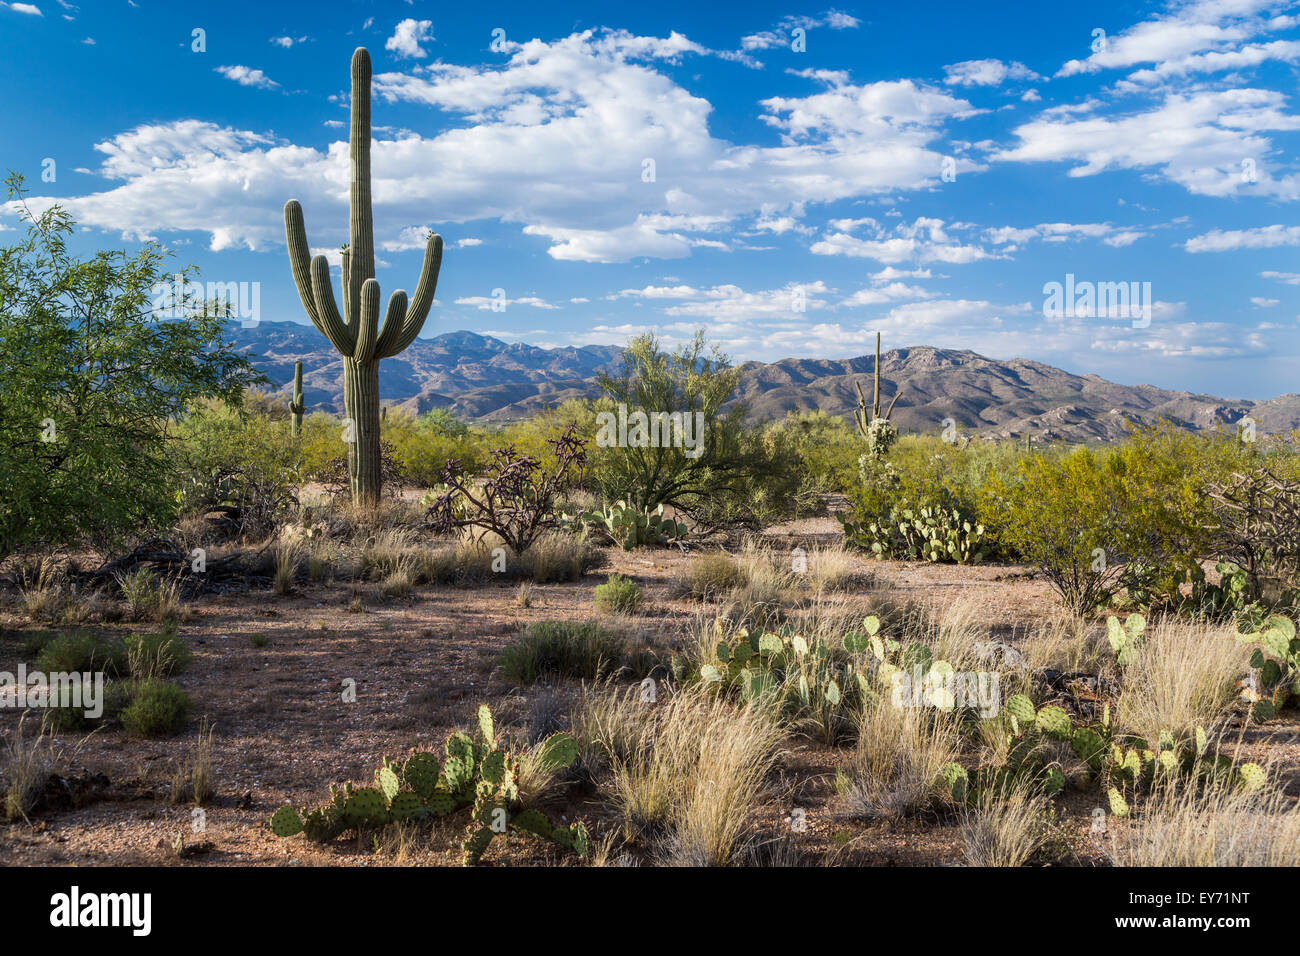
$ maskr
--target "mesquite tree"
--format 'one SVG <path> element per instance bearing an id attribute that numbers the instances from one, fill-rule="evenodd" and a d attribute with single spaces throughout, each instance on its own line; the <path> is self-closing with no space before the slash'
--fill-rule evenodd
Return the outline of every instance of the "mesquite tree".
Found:
<path id="1" fill-rule="evenodd" d="M 379 361 L 405 350 L 420 333 L 434 297 L 444 242 L 432 232 L 427 239 L 423 268 L 411 303 L 402 289 L 391 294 L 381 329 L 378 322 L 380 290 L 376 280 L 370 178 L 370 100 L 371 66 L 368 51 L 358 47 L 351 64 L 350 193 L 350 241 L 342 256 L 343 315 L 336 305 L 326 256 L 310 257 L 301 206 L 297 200 L 289 200 L 284 211 L 287 242 L 293 276 L 308 317 L 343 357 L 349 471 L 353 503 L 370 505 L 378 501 L 381 492 Z"/>

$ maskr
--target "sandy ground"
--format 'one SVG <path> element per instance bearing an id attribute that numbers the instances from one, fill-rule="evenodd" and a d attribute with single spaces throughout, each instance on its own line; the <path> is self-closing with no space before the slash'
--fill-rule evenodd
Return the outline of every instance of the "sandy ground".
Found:
<path id="1" fill-rule="evenodd" d="M 209 597 L 193 602 L 194 618 L 181 627 L 196 654 L 192 667 L 176 679 L 197 700 L 196 714 L 185 732 L 172 739 L 141 742 L 118 729 L 58 737 L 74 773 L 103 774 L 97 798 L 80 807 L 39 815 L 33 823 L 0 827 L 0 864 L 371 865 L 458 863 L 463 813 L 439 824 L 428 841 L 393 854 L 347 839 L 322 848 L 299 838 L 277 840 L 264 823 L 281 804 L 313 805 L 325 799 L 331 781 L 368 780 L 384 755 L 400 756 L 413 746 L 441 742 L 452 728 L 470 726 L 479 703 L 490 703 L 500 726 L 525 720 L 530 701 L 548 687 L 515 688 L 493 671 L 496 651 L 531 620 L 599 618 L 590 598 L 593 587 L 613 570 L 633 577 L 646 591 L 646 609 L 626 622 L 660 650 L 681 646 L 683 629 L 695 615 L 716 613 L 717 607 L 672 597 L 671 585 L 688 556 L 674 550 L 627 553 L 611 548 L 609 568 L 574 583 L 537 586 L 531 608 L 516 605 L 517 583 L 467 588 L 422 585 L 410 598 L 384 599 L 374 585 L 363 585 L 363 611 L 351 611 L 351 585 L 309 586 L 286 598 L 265 590 Z M 794 741 L 771 804 L 754 824 L 763 833 L 789 833 L 784 820 L 795 806 L 804 808 L 808 831 L 790 835 L 800 849 L 854 863 L 889 865 L 942 865 L 960 860 L 960 837 L 956 821 L 926 818 L 874 826 L 848 820 L 833 793 L 836 754 L 815 743 Z M 895 596 L 937 603 L 972 597 L 987 609 L 989 624 L 1014 636 L 1056 603 L 1048 587 L 1021 568 L 1001 566 L 958 567 L 863 560 L 860 568 L 872 587 L 890 586 Z M 200 716 L 213 722 L 217 796 L 196 820 L 192 807 L 169 802 L 171 778 L 195 748 Z M 1289 769 L 1291 793 L 1299 792 L 1300 732 L 1292 710 L 1244 743 L 1253 760 L 1265 751 Z M 1101 862 L 1104 845 L 1087 833 L 1096 794 L 1073 793 L 1058 800 L 1064 822 L 1079 831 L 1080 863 Z M 484 862 L 516 865 L 566 862 L 541 842 L 514 836 L 495 842 Z M 0 610 L 0 669 L 15 670 L 28 628 L 12 605 Z M 772 529 L 771 543 L 791 547 L 828 537 L 833 529 L 823 518 Z M 610 827 L 594 794 L 572 791 L 565 815 L 581 817 L 595 834 Z M 0 711 L 0 724 L 8 734 L 19 717 L 12 711 Z M 342 701 L 344 684 L 355 680 L 356 703 Z M 179 835 L 188 847 L 183 857 L 172 848 Z M 270 642 L 259 648 L 250 640 L 259 634 Z M 567 681 L 563 693 L 580 692 Z"/>

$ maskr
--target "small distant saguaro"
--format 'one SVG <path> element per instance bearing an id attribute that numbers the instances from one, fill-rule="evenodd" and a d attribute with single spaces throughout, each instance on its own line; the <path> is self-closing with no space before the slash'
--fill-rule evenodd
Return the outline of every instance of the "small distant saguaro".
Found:
<path id="1" fill-rule="evenodd" d="M 297 289 L 310 320 L 343 357 L 345 410 L 349 423 L 348 465 L 353 503 L 368 506 L 377 502 L 381 492 L 380 442 L 379 361 L 404 351 L 420 333 L 435 295 L 444 242 L 436 233 L 428 235 L 422 271 L 411 303 L 402 289 L 390 296 L 382 326 L 378 322 L 380 290 L 375 271 L 370 165 L 371 126 L 370 119 L 371 62 L 367 49 L 358 47 L 351 61 L 350 196 L 350 242 L 342 254 L 343 315 L 336 305 L 326 256 L 310 257 L 301 204 L 295 199 L 285 204 L 284 215 L 290 262 Z"/>

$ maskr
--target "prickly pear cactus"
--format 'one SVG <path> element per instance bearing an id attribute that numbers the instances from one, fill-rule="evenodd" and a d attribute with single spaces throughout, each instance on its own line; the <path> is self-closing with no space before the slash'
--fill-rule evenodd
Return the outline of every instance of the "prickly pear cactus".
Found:
<path id="1" fill-rule="evenodd" d="M 358 829 L 369 829 L 381 827 L 389 821 L 387 801 L 382 792 L 374 788 L 367 787 L 355 789 L 348 797 L 344 809 L 344 820 L 352 827 Z"/>
<path id="2" fill-rule="evenodd" d="M 398 823 L 415 821 L 421 818 L 424 812 L 424 807 L 418 795 L 411 791 L 402 791 L 391 798 L 389 812 L 392 821 Z"/>
<path id="3" fill-rule="evenodd" d="M 402 776 L 405 782 L 417 795 L 426 800 L 434 793 L 441 773 L 441 769 L 437 760 L 431 753 L 419 752 L 409 756 L 402 769 Z"/>
<path id="4" fill-rule="evenodd" d="M 283 838 L 292 836 L 303 831 L 304 825 L 297 812 L 291 806 L 284 806 L 277 810 L 270 819 L 270 827 L 275 836 Z"/>
<path id="5" fill-rule="evenodd" d="M 1005 706 L 1006 711 L 1014 718 L 1022 729 L 1027 728 L 1035 723 L 1036 711 L 1032 701 L 1024 695 L 1016 694 L 1007 699 Z"/>
<path id="6" fill-rule="evenodd" d="M 1062 708 L 1054 706 L 1045 706 L 1038 711 L 1034 722 L 1038 730 L 1053 739 L 1063 741 L 1071 740 L 1072 728 L 1070 717 Z"/>

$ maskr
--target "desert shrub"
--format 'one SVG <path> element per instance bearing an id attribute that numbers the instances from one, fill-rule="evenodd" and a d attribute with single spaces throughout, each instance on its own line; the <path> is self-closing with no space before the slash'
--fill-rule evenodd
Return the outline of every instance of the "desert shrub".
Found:
<path id="1" fill-rule="evenodd" d="M 521 636 L 502 649 L 497 660 L 506 678 L 518 684 L 530 684 L 546 676 L 563 676 L 592 680 L 599 679 L 620 665 L 626 652 L 626 642 L 621 634 L 602 625 L 591 622 L 540 621 L 530 624 Z"/>
<path id="2" fill-rule="evenodd" d="M 737 561 L 725 552 L 699 554 L 691 558 L 679 583 L 682 592 L 701 600 L 713 600 L 733 589 L 745 586 L 750 578 Z"/>
<path id="3" fill-rule="evenodd" d="M 223 515 L 229 533 L 263 538 L 298 511 L 297 488 L 302 478 L 302 456 L 299 444 L 290 434 L 287 405 L 278 417 L 213 399 L 195 401 L 177 426 L 175 495 L 181 517 L 200 517 L 213 511 Z M 244 405 L 257 405 L 259 395 L 253 391 L 244 397 Z"/>
<path id="4" fill-rule="evenodd" d="M 442 478 L 449 490 L 437 498 L 428 509 L 428 517 L 434 531 L 446 534 L 456 530 L 474 528 L 497 535 L 517 555 L 522 555 L 539 536 L 557 527 L 559 518 L 555 505 L 561 493 L 578 481 L 586 460 L 586 443 L 576 435 L 576 424 L 571 424 L 557 437 L 549 439 L 554 455 L 554 465 L 546 466 L 541 459 L 519 453 L 512 445 L 493 450 L 487 478 L 481 485 L 468 478 L 459 462 L 449 462 Z"/>
<path id="5" fill-rule="evenodd" d="M 1238 566 L 1246 573 L 1249 595 L 1279 599 L 1278 591 L 1300 585 L 1300 480 L 1283 476 L 1263 464 L 1233 473 L 1208 485 L 1209 507 L 1214 517 L 1208 523 L 1208 535 L 1214 555 Z"/>
<path id="6" fill-rule="evenodd" d="M 79 631 L 54 637 L 40 648 L 36 658 L 37 668 L 44 673 L 81 673 L 102 671 L 109 676 L 125 673 L 127 668 L 127 648 L 120 639 L 90 631 Z"/>
<path id="7" fill-rule="evenodd" d="M 189 694 L 176 685 L 154 677 L 140 682 L 131 682 L 129 689 L 129 701 L 118 715 L 124 729 L 133 736 L 148 737 L 161 737 L 174 735 L 183 728 L 193 707 L 193 701 Z"/>
<path id="8" fill-rule="evenodd" d="M 1125 498 L 1114 473 L 1106 465 L 1100 452 L 1080 447 L 1058 461 L 1043 455 L 1033 454 L 1022 459 L 1017 484 L 1004 488 L 997 517 L 1002 537 L 1029 562 L 1037 566 L 1070 609 L 1085 614 L 1109 601 L 1117 586 L 1124 562 L 1131 557 Z"/>
<path id="9" fill-rule="evenodd" d="M 652 333 L 629 342 L 617 373 L 599 375 L 602 397 L 595 405 L 597 436 L 586 473 L 605 501 L 626 501 L 636 511 L 670 506 L 707 530 L 727 522 L 753 521 L 753 508 L 767 496 L 750 481 L 761 469 L 758 443 L 746 436 L 744 401 L 723 409 L 737 388 L 739 372 L 719 350 L 706 348 L 702 332 L 673 353 L 664 352 Z M 632 416 L 673 415 L 691 430 L 689 438 L 695 447 L 687 448 L 684 434 L 676 445 L 669 440 L 675 436 L 647 435 L 644 444 L 638 441 Z M 625 442 L 615 432 L 625 416 L 629 423 Z"/>
<path id="10" fill-rule="evenodd" d="M 858 459 L 862 452 L 860 437 L 853 425 L 844 419 L 817 410 L 809 412 L 789 412 L 784 419 L 769 424 L 762 430 L 761 439 L 764 458 L 778 467 L 769 470 L 768 486 L 773 496 L 789 502 L 791 514 L 795 517 L 822 514 L 826 509 L 825 498 L 850 491 L 858 476 Z"/>
<path id="11" fill-rule="evenodd" d="M 449 461 L 457 461 L 468 474 L 477 474 L 487 462 L 487 434 L 475 432 L 445 409 L 434 409 L 417 417 L 401 409 L 391 407 L 381 423 L 381 437 L 390 447 L 391 457 L 407 480 L 416 487 L 433 487 L 439 483 Z"/>
<path id="12" fill-rule="evenodd" d="M 630 578 L 617 574 L 612 574 L 605 583 L 597 586 L 594 590 L 593 599 L 596 607 L 602 610 L 623 613 L 632 613 L 642 604 L 643 593 L 640 587 Z"/>
<path id="13" fill-rule="evenodd" d="M 0 497 L 0 560 L 14 551 L 84 543 L 107 548 L 130 534 L 171 522 L 177 504 L 168 495 L 141 491 L 168 487 L 172 471 L 170 425 L 192 401 L 207 394 L 236 400 L 242 389 L 260 378 L 246 357 L 229 346 L 227 324 L 217 304 L 196 302 L 172 303 L 186 318 L 172 322 L 155 315 L 156 286 L 173 287 L 175 270 L 166 265 L 167 250 L 148 242 L 132 256 L 124 251 L 98 251 L 87 259 L 75 259 L 70 241 L 76 225 L 65 209 L 55 203 L 38 214 L 26 206 L 22 178 L 13 174 L 7 180 L 9 207 L 28 227 L 0 252 L 0 443 L 6 449 L 4 492 Z M 184 269 L 182 282 L 193 279 L 193 269 Z"/>
<path id="14" fill-rule="evenodd" d="M 187 641 L 178 634 L 175 627 L 171 626 L 152 634 L 133 634 L 124 639 L 128 673 L 135 679 L 143 679 L 167 677 L 185 671 L 192 664 L 193 654 Z"/>

